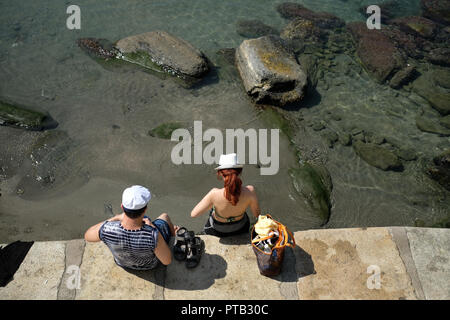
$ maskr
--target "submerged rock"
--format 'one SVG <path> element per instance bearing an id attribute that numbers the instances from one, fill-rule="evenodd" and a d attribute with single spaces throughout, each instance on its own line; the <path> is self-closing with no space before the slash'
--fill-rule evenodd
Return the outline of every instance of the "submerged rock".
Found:
<path id="1" fill-rule="evenodd" d="M 263 36 L 274 34 L 278 34 L 278 31 L 274 28 L 265 24 L 259 20 L 239 20 L 236 24 L 236 30 L 238 34 L 244 37 L 249 38 L 257 38 Z"/>
<path id="2" fill-rule="evenodd" d="M 209 64 L 204 54 L 186 41 L 176 37 L 164 31 L 153 31 L 124 38 L 118 41 L 115 46 L 121 53 L 122 59 L 152 69 L 158 68 L 165 72 L 182 77 L 186 76 L 194 78 L 201 78 L 209 69 Z"/>
<path id="3" fill-rule="evenodd" d="M 443 117 L 440 119 L 440 124 L 445 127 L 449 129 L 450 129 L 450 115 Z"/>
<path id="4" fill-rule="evenodd" d="M 330 197 L 332 189 L 332 184 L 330 175 L 325 167 L 314 164 L 306 163 L 296 168 L 290 169 L 289 174 L 291 177 L 293 185 L 298 195 L 302 197 L 308 205 L 314 214 L 322 219 L 322 224 L 327 223 L 330 215 L 331 202 Z"/>
<path id="5" fill-rule="evenodd" d="M 443 24 L 450 25 L 450 0 L 421 0 L 422 14 L 425 17 Z"/>
<path id="6" fill-rule="evenodd" d="M 312 21 L 321 28 L 330 28 L 330 29 L 343 27 L 346 24 L 343 20 L 329 13 L 325 12 L 315 12 L 299 4 L 295 3 L 286 2 L 281 4 L 277 6 L 277 10 L 283 17 L 288 19 L 301 18 Z"/>
<path id="7" fill-rule="evenodd" d="M 284 105 L 302 100 L 305 94 L 307 83 L 307 76 L 301 67 L 297 62 L 294 54 L 287 49 L 282 42 L 282 39 L 276 36 L 265 36 L 260 38 L 245 40 L 236 51 L 236 64 L 238 69 L 246 91 L 252 98 L 255 103 L 265 103 L 283 106 Z"/>
<path id="8" fill-rule="evenodd" d="M 444 68 L 441 68 L 433 70 L 433 79 L 436 84 L 437 85 L 442 88 L 449 89 L 450 89 L 450 69 Z"/>
<path id="9" fill-rule="evenodd" d="M 440 81 L 442 82 L 442 80 L 438 80 L 442 77 L 442 72 L 449 72 L 445 71 L 440 72 L 436 70 L 430 70 L 422 75 L 417 79 L 413 83 L 412 90 L 421 96 L 428 101 L 431 106 L 435 109 L 442 115 L 446 115 L 450 114 L 450 90 L 440 86 Z"/>
<path id="10" fill-rule="evenodd" d="M 402 171 L 403 167 L 402 163 L 399 159 L 394 153 L 383 147 L 374 144 L 361 142 L 362 141 L 356 141 L 352 144 L 357 155 L 366 162 L 371 165 L 385 171 L 390 170 L 398 171 Z"/>
<path id="11" fill-rule="evenodd" d="M 400 3 L 399 4 L 397 0 L 390 0 L 377 4 L 377 5 L 380 9 L 381 19 L 381 23 L 385 24 L 389 22 L 389 20 L 390 20 L 398 16 L 399 12 L 402 12 L 402 7 Z M 369 14 L 367 14 L 367 9 L 368 5 L 360 7 L 360 11 L 364 16 L 369 17 Z"/>
<path id="12" fill-rule="evenodd" d="M 428 40 L 418 37 L 413 34 L 404 32 L 397 27 L 392 25 L 388 25 L 383 27 L 380 31 L 385 35 L 390 38 L 392 42 L 397 48 L 399 50 L 409 57 L 416 59 L 422 59 L 424 56 L 424 51 L 423 47 L 426 46 Z"/>
<path id="13" fill-rule="evenodd" d="M 163 139 L 169 139 L 170 141 L 173 131 L 180 128 L 184 128 L 184 127 L 181 123 L 173 122 L 167 122 L 169 123 L 164 123 L 150 130 L 149 130 L 148 134 L 153 137 L 155 137 Z"/>
<path id="14" fill-rule="evenodd" d="M 321 137 L 326 141 L 327 145 L 329 148 L 333 148 L 335 144 L 339 139 L 339 137 L 337 133 L 329 129 L 326 129 L 328 130 L 324 130 L 321 134 Z"/>
<path id="15" fill-rule="evenodd" d="M 418 16 L 412 16 L 408 17 L 404 17 L 395 19 L 389 22 L 399 27 L 402 31 L 418 36 L 429 39 L 433 39 L 436 35 L 438 28 L 437 24 L 431 20 Z"/>
<path id="16" fill-rule="evenodd" d="M 341 132 L 340 134 L 339 132 L 338 139 L 339 143 L 344 146 L 350 146 L 352 143 L 352 136 L 350 134 L 345 132 Z"/>
<path id="17" fill-rule="evenodd" d="M 399 157 L 400 158 L 406 161 L 412 161 L 417 159 L 417 155 L 414 149 L 408 148 L 402 148 L 398 150 L 397 149 L 396 153 Z"/>
<path id="18" fill-rule="evenodd" d="M 286 26 L 281 33 L 281 38 L 288 40 L 299 40 L 303 42 L 315 42 L 319 41 L 323 34 L 320 28 L 315 25 L 313 21 L 300 18 L 296 18 Z"/>
<path id="19" fill-rule="evenodd" d="M 442 154 L 438 156 L 433 159 L 434 167 L 428 169 L 428 173 L 431 178 L 435 180 L 446 189 L 450 191 L 450 150 L 447 150 Z"/>
<path id="20" fill-rule="evenodd" d="M 414 66 L 407 66 L 407 67 L 401 70 L 395 74 L 389 82 L 389 84 L 392 88 L 397 89 L 398 89 L 407 84 L 414 79 L 415 75 L 416 75 L 416 71 Z"/>
<path id="21" fill-rule="evenodd" d="M 53 120 L 49 114 L 43 112 L 32 110 L 28 108 L 22 106 L 14 105 L 1 101 L 0 102 L 0 125 L 14 126 L 15 127 L 22 128 L 30 130 L 41 130 L 54 128 L 57 126 L 57 122 Z"/>
<path id="22" fill-rule="evenodd" d="M 380 30 L 369 30 L 364 22 L 352 22 L 347 25 L 348 30 L 352 34 L 353 38 L 356 43 L 356 52 L 364 67 L 379 83 L 383 83 L 397 71 L 401 69 L 406 65 L 405 58 L 401 51 L 398 50 L 394 42 Z"/>
<path id="23" fill-rule="evenodd" d="M 119 53 L 113 46 L 112 43 L 105 39 L 87 38 L 81 38 L 77 40 L 78 46 L 90 55 L 92 55 L 95 57 L 107 60 L 110 59 L 115 59 Z"/>
<path id="24" fill-rule="evenodd" d="M 437 48 L 432 50 L 428 53 L 426 57 L 428 61 L 436 65 L 438 65 L 448 67 L 450 66 L 450 48 Z"/>
<path id="25" fill-rule="evenodd" d="M 439 124 L 438 122 L 422 116 L 417 116 L 416 119 L 416 125 L 421 131 L 429 133 L 437 134 L 441 136 L 450 136 L 450 129 L 444 127 Z"/>

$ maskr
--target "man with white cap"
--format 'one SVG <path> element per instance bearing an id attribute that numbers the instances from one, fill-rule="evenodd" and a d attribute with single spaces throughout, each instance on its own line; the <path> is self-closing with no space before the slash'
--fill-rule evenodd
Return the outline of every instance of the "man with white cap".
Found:
<path id="1" fill-rule="evenodd" d="M 158 260 L 165 265 L 171 264 L 172 255 L 168 245 L 171 236 L 175 235 L 176 229 L 179 227 L 174 227 L 168 215 L 165 212 L 152 222 L 144 215 L 147 209 L 147 205 L 151 198 L 151 193 L 147 188 L 135 185 L 124 190 L 122 197 L 122 205 L 123 213 L 105 221 L 97 224 L 88 229 L 85 234 L 85 240 L 91 242 L 103 241 L 108 246 L 112 253 L 116 264 L 122 267 L 137 270 L 149 270 L 155 268 L 158 264 Z"/>

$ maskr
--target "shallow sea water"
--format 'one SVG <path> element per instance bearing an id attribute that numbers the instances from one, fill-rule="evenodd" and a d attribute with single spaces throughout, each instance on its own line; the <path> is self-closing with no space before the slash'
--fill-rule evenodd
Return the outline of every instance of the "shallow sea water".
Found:
<path id="1" fill-rule="evenodd" d="M 236 47 L 245 39 L 236 33 L 236 22 L 240 19 L 257 19 L 281 31 L 288 22 L 274 9 L 281 1 L 166 0 L 162 1 L 78 1 L 81 11 L 81 30 L 67 30 L 66 23 L 68 2 L 52 1 L 0 1 L 0 97 L 48 111 L 59 124 L 57 130 L 63 132 L 56 154 L 55 181 L 51 186 L 43 188 L 31 174 L 36 166 L 27 154 L 27 141 L 43 133 L 31 133 L 12 128 L 0 127 L 0 140 L 7 152 L 0 158 L 11 167 L 17 166 L 10 176 L 1 178 L 0 217 L 0 242 L 19 240 L 50 240 L 80 238 L 89 226 L 109 217 L 111 207 L 114 213 L 119 213 L 122 190 L 131 184 L 147 185 L 154 195 L 148 212 L 152 218 L 166 211 L 175 223 L 200 232 L 207 216 L 193 220 L 189 216 L 190 211 L 210 188 L 221 186 L 211 165 L 174 165 L 169 158 L 174 142 L 148 136 L 148 131 L 162 123 L 177 121 L 193 126 L 193 120 L 202 120 L 204 128 L 266 128 L 267 124 L 261 118 L 261 111 L 250 102 L 233 68 L 228 67 L 217 53 L 219 49 Z M 294 140 L 301 149 L 321 149 L 334 183 L 332 213 L 327 227 L 356 227 L 394 225 L 413 225 L 416 219 L 432 222 L 449 212 L 448 194 L 421 185 L 413 163 L 402 173 L 383 172 L 366 164 L 355 155 L 351 148 L 338 146 L 330 150 L 306 128 L 298 131 Z M 296 119 L 301 113 L 306 119 L 325 115 L 328 110 L 339 108 L 347 122 L 367 122 L 373 131 L 381 130 L 408 142 L 420 152 L 431 153 L 449 146 L 448 141 L 432 135 L 420 133 L 415 127 L 414 118 L 421 102 L 420 98 L 401 95 L 374 83 L 366 76 L 352 73 L 341 76 L 329 73 L 320 81 L 317 90 L 322 98 L 312 106 L 288 113 L 286 117 Z M 186 40 L 204 52 L 219 69 L 195 89 L 185 89 L 171 79 L 132 69 L 108 70 L 90 58 L 77 47 L 76 40 L 82 37 L 104 38 L 115 41 L 127 36 L 160 29 L 168 31 Z M 269 213 L 287 224 L 293 231 L 321 227 L 319 219 L 302 213 L 303 204 L 296 198 L 286 169 L 296 164 L 295 153 L 287 138 L 282 135 L 280 143 L 280 172 L 274 176 L 261 176 L 256 166 L 248 165 L 244 171 L 243 182 L 257 187 L 263 213 Z M 358 10 L 361 6 L 382 1 L 296 0 L 313 10 L 330 12 L 347 21 L 364 20 Z M 418 13 L 419 1 L 404 1 L 405 15 Z M 401 120 L 393 114 L 400 109 Z"/>

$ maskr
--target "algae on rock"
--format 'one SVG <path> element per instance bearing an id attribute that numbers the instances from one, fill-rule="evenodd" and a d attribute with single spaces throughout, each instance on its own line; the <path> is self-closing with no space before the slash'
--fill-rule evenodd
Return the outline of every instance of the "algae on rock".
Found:
<path id="1" fill-rule="evenodd" d="M 160 125 L 150 130 L 149 130 L 148 134 L 153 137 L 164 139 L 169 139 L 170 141 L 172 133 L 177 129 L 183 128 L 183 126 L 181 123 L 173 122 L 168 122 Z"/>
<path id="2" fill-rule="evenodd" d="M 48 113 L 32 110 L 22 106 L 14 105 L 1 101 L 0 102 L 0 125 L 5 125 L 17 127 L 26 129 L 31 130 L 41 130 L 49 128 L 56 127 L 56 122 L 52 119 Z"/>
<path id="3" fill-rule="evenodd" d="M 291 176 L 293 185 L 296 191 L 305 201 L 312 212 L 322 220 L 322 226 L 328 222 L 330 215 L 331 203 L 330 199 L 332 188 L 331 178 L 326 168 L 315 164 L 308 163 L 304 163 L 295 168 L 291 168 L 289 171 L 289 175 Z"/>

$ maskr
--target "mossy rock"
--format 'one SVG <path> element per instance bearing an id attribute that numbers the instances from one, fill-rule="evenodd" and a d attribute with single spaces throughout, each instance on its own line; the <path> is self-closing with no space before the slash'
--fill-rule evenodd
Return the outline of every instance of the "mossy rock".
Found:
<path id="1" fill-rule="evenodd" d="M 328 223 L 331 205 L 330 198 L 332 187 L 331 178 L 326 168 L 317 166 L 317 165 L 306 163 L 296 168 L 289 169 L 289 174 L 291 177 L 293 185 L 297 193 L 302 197 L 303 197 L 313 213 L 322 219 L 322 224 Z"/>
<path id="2" fill-rule="evenodd" d="M 166 71 L 161 66 L 154 62 L 149 54 L 143 51 L 137 51 L 135 52 L 131 52 L 122 54 L 121 59 L 128 62 L 136 64 L 142 67 L 150 69 L 154 71 L 162 73 Z"/>
<path id="3" fill-rule="evenodd" d="M 273 108 L 267 106 L 261 114 L 260 118 L 262 119 L 264 123 L 271 128 L 275 128 L 280 129 L 281 132 L 286 135 L 289 140 L 293 140 L 292 139 L 294 135 L 294 132 L 292 127 L 286 118 L 280 113 Z"/>
<path id="4" fill-rule="evenodd" d="M 56 127 L 56 123 L 51 117 L 48 113 L 41 112 L 29 109 L 25 107 L 14 105 L 1 101 L 0 102 L 0 125 L 4 125 L 17 127 L 26 129 L 31 130 L 41 130 Z"/>
<path id="5" fill-rule="evenodd" d="M 186 41 L 164 31 L 153 31 L 146 33 L 130 36 L 117 41 L 114 45 L 120 52 L 125 60 L 142 65 L 142 66 L 157 70 L 159 68 L 168 73 L 179 77 L 184 76 L 196 78 L 202 78 L 209 70 L 209 65 L 208 60 L 204 54 Z"/>
<path id="6" fill-rule="evenodd" d="M 181 123 L 173 122 L 167 122 L 169 123 L 164 123 L 150 130 L 149 130 L 148 134 L 153 137 L 170 140 L 173 132 L 177 129 L 183 128 L 183 126 Z"/>

